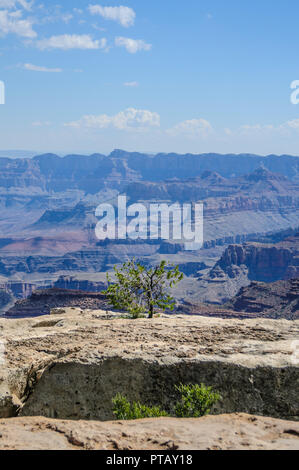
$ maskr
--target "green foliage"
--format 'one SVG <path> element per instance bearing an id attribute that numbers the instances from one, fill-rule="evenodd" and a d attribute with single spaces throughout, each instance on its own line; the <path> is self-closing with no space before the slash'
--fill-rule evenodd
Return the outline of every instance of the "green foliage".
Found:
<path id="1" fill-rule="evenodd" d="M 177 391 L 181 394 L 181 399 L 177 403 L 175 407 L 175 413 L 177 417 L 181 418 L 200 417 L 210 413 L 210 410 L 213 405 L 218 402 L 221 397 L 218 392 L 213 392 L 212 387 L 207 387 L 202 383 L 200 387 L 198 384 L 193 384 L 185 385 L 181 384 L 175 387 Z"/>
<path id="2" fill-rule="evenodd" d="M 140 263 L 134 259 L 123 264 L 121 268 L 114 267 L 115 282 L 112 281 L 107 273 L 108 289 L 104 292 L 114 308 L 127 311 L 132 318 L 138 318 L 142 317 L 148 312 L 149 318 L 153 318 L 156 308 L 164 310 L 174 308 L 175 302 L 173 298 L 169 294 L 169 289 L 173 287 L 182 280 L 183 276 L 178 267 L 169 267 L 165 260 L 153 268 L 147 269 Z"/>
<path id="3" fill-rule="evenodd" d="M 203 384 L 190 384 L 186 385 L 180 384 L 179 386 L 175 386 L 175 388 L 181 395 L 180 399 L 175 406 L 175 416 L 179 418 L 198 418 L 210 413 L 211 407 L 221 399 L 220 393 L 212 391 L 212 387 L 207 387 Z M 113 407 L 113 413 L 118 420 L 131 420 L 147 418 L 165 417 L 169 416 L 167 412 L 162 410 L 159 406 L 148 407 L 138 402 L 130 403 L 125 396 L 118 394 L 112 399 Z"/>
<path id="4" fill-rule="evenodd" d="M 122 420 L 131 420 L 147 418 L 153 418 L 165 416 L 168 416 L 168 414 L 157 406 L 153 407 L 148 407 L 143 405 L 139 402 L 130 403 L 123 395 L 119 394 L 114 397 L 112 401 L 113 405 L 113 413 L 117 419 Z"/>

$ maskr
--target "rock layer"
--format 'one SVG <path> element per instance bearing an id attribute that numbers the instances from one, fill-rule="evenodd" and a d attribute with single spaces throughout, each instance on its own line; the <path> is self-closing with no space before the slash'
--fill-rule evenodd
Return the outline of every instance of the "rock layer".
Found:
<path id="1" fill-rule="evenodd" d="M 65 306 L 85 309 L 87 308 L 97 310 L 95 309 L 104 308 L 106 304 L 105 296 L 103 294 L 96 292 L 87 292 L 68 289 L 51 288 L 49 289 L 42 289 L 36 291 L 27 299 L 17 301 L 9 310 L 7 310 L 5 315 L 9 317 L 35 317 L 43 315 L 48 315 L 51 313 L 51 309 L 63 307 Z"/>
<path id="2" fill-rule="evenodd" d="M 285 318 L 289 320 L 299 319 L 299 278 L 290 280 L 280 281 L 273 283 L 265 283 L 253 282 L 247 287 L 242 288 L 236 297 L 226 304 L 227 308 L 231 309 L 235 312 L 242 312 L 243 315 L 244 312 L 265 318 Z"/>
<path id="3" fill-rule="evenodd" d="M 250 243 L 229 245 L 223 253 L 221 257 L 210 271 L 206 273 L 202 276 L 199 274 L 198 290 L 192 296 L 192 302 L 198 298 L 201 302 L 222 303 L 226 302 L 233 297 L 237 295 L 241 288 L 249 286 L 251 281 L 265 282 L 270 283 L 282 280 L 287 280 L 294 279 L 299 277 L 299 232 L 293 236 L 285 239 L 276 244 Z"/>

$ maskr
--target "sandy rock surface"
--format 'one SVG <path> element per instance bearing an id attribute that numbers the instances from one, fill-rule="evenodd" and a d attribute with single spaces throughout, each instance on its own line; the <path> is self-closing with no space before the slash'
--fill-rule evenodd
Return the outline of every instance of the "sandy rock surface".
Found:
<path id="1" fill-rule="evenodd" d="M 16 418 L 5 420 L 0 420 L 0 450 L 61 450 L 65 449 L 74 450 L 200 450 L 247 450 L 251 449 L 262 450 L 292 450 L 299 449 L 299 424 L 270 418 L 257 417 L 244 414 L 209 416 L 198 419 L 186 419 L 164 418 L 135 421 L 109 422 L 81 421 L 77 422 L 53 420 L 39 417 L 29 418 Z"/>

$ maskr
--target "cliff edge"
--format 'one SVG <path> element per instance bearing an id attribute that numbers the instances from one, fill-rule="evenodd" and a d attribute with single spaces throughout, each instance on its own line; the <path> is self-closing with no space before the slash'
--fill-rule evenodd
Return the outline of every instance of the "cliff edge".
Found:
<path id="1" fill-rule="evenodd" d="M 57 419 L 96 420 L 112 420 L 111 398 L 119 392 L 125 394 L 131 400 L 139 400 L 147 404 L 158 404 L 171 413 L 176 399 L 174 385 L 181 383 L 204 383 L 213 387 L 221 393 L 222 401 L 211 411 L 215 414 L 241 412 L 291 420 L 297 420 L 299 416 L 298 391 L 299 372 L 297 348 L 298 342 L 299 322 L 282 320 L 239 320 L 184 316 L 163 316 L 153 319 L 128 320 L 111 313 L 68 308 L 55 310 L 56 315 L 22 319 L 0 319 L 0 358 L 2 362 L 0 370 L 0 417 L 41 416 Z"/>

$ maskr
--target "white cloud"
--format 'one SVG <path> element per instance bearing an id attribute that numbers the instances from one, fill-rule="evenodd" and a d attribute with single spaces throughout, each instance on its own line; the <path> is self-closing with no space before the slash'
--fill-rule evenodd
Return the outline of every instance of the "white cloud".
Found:
<path id="1" fill-rule="evenodd" d="M 231 129 L 224 129 L 224 133 L 228 136 L 255 137 L 274 137 L 275 135 L 280 136 L 290 136 L 294 133 L 299 132 L 299 118 L 290 120 L 281 124 L 246 124 L 239 127 L 232 131 Z"/>
<path id="2" fill-rule="evenodd" d="M 7 11 L 9 10 L 0 10 L 0 35 L 6 35 L 11 33 L 22 37 L 29 38 L 34 38 L 37 36 L 36 32 L 32 29 L 33 21 L 29 19 L 21 19 L 23 13 L 19 10 L 12 12 Z"/>
<path id="3" fill-rule="evenodd" d="M 137 40 L 129 38 L 121 37 L 116 37 L 115 40 L 115 45 L 119 47 L 125 47 L 128 52 L 133 54 L 138 52 L 142 50 L 147 51 L 151 50 L 152 46 L 153 45 L 149 44 L 142 40 Z"/>
<path id="4" fill-rule="evenodd" d="M 299 130 L 299 119 L 295 119 L 290 121 L 289 121 L 284 125 L 292 129 Z"/>
<path id="5" fill-rule="evenodd" d="M 60 49 L 64 50 L 75 49 L 102 49 L 106 48 L 107 44 L 107 39 L 103 38 L 100 40 L 93 40 L 90 35 L 75 35 L 77 34 L 70 35 L 67 34 L 63 35 L 53 36 L 47 39 L 39 40 L 36 44 L 38 48 L 42 50 L 49 49 Z"/>
<path id="6" fill-rule="evenodd" d="M 92 15 L 99 15 L 106 19 L 116 21 L 125 27 L 129 27 L 134 25 L 134 23 L 136 16 L 135 11 L 131 8 L 125 6 L 111 7 L 96 5 L 89 5 L 88 9 Z"/>
<path id="7" fill-rule="evenodd" d="M 124 86 L 129 87 L 138 87 L 139 85 L 140 84 L 136 81 L 131 81 L 133 82 L 126 82 L 125 81 Z"/>
<path id="8" fill-rule="evenodd" d="M 28 63 L 25 64 L 21 67 L 26 70 L 38 72 L 43 72 L 58 73 L 62 72 L 62 69 L 60 68 L 50 68 L 42 66 L 38 66 Z"/>
<path id="9" fill-rule="evenodd" d="M 240 128 L 241 131 L 249 132 L 262 131 L 275 130 L 275 127 L 272 125 L 266 125 L 257 124 L 253 125 L 242 125 Z"/>
<path id="10" fill-rule="evenodd" d="M 212 127 L 210 123 L 206 120 L 201 118 L 202 119 L 195 119 L 183 121 L 172 128 L 167 130 L 167 133 L 174 136 L 179 135 L 199 136 L 203 137 L 208 135 L 212 131 Z"/>
<path id="11" fill-rule="evenodd" d="M 70 19 L 73 19 L 73 15 L 69 13 L 66 13 L 62 15 L 61 18 L 63 22 L 68 23 L 72 20 Z"/>
<path id="12" fill-rule="evenodd" d="M 15 7 L 20 6 L 24 9 L 28 11 L 30 11 L 34 1 L 18 0 L 0 0 L 0 8 L 8 9 L 17 8 Z"/>
<path id="13" fill-rule="evenodd" d="M 299 119 L 294 119 L 278 125 L 268 124 L 243 125 L 237 131 L 242 134 L 246 133 L 247 134 L 263 134 L 271 132 L 272 133 L 284 133 L 294 131 L 299 131 Z"/>
<path id="14" fill-rule="evenodd" d="M 147 128 L 158 127 L 160 126 L 160 117 L 158 113 L 153 112 L 146 110 L 140 110 L 133 108 L 129 108 L 124 111 L 122 111 L 115 115 L 111 116 L 104 114 L 96 116 L 94 115 L 85 115 L 80 120 L 66 123 L 65 126 L 76 128 L 84 128 L 103 129 L 111 127 L 120 130 L 143 130 Z"/>
<path id="15" fill-rule="evenodd" d="M 74 18 L 74 14 L 76 14 L 75 8 L 71 11 L 63 11 L 63 7 L 60 5 L 51 5 L 46 6 L 40 3 L 37 7 L 40 11 L 39 17 L 39 21 L 38 21 L 40 25 L 51 23 L 63 22 L 67 24 Z"/>

